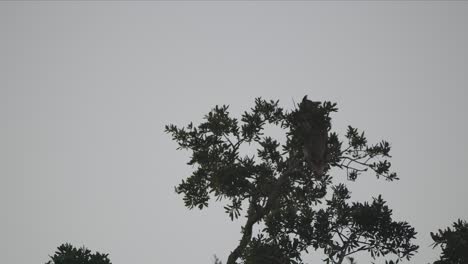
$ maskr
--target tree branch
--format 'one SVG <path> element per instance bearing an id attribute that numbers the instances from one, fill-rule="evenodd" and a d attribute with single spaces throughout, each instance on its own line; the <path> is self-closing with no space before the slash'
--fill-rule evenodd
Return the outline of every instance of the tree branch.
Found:
<path id="1" fill-rule="evenodd" d="M 281 188 L 287 180 L 289 175 L 296 170 L 297 162 L 294 162 L 285 172 L 281 174 L 273 188 L 269 196 L 265 206 L 257 209 L 256 200 L 254 199 L 251 200 L 248 211 L 248 218 L 244 227 L 243 228 L 243 234 L 239 244 L 231 253 L 228 258 L 226 264 L 236 264 L 237 259 L 241 256 L 250 241 L 251 241 L 253 225 L 258 222 L 266 215 L 271 212 L 272 209 L 275 205 L 280 195 Z"/>

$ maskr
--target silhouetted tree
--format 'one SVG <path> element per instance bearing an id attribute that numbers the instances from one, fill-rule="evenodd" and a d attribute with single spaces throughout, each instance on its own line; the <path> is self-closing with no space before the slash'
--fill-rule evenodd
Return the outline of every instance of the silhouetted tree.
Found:
<path id="1" fill-rule="evenodd" d="M 45 264 L 112 264 L 108 258 L 108 254 L 102 254 L 98 252 L 92 254 L 91 251 L 84 247 L 80 248 L 75 248 L 70 244 L 66 243 L 59 246 L 53 257 L 52 255 L 50 260 Z"/>
<path id="2" fill-rule="evenodd" d="M 432 263 L 435 264 L 464 264 L 468 263 L 468 222 L 459 219 L 458 221 L 453 223 L 453 230 L 449 227 L 443 231 L 439 229 L 437 234 L 431 232 L 430 235 L 434 241 L 433 248 L 439 246 L 443 249 L 439 260 Z M 352 257 L 348 257 L 349 264 L 357 264 Z M 396 264 L 400 261 L 386 261 L 385 264 Z"/>
<path id="3" fill-rule="evenodd" d="M 279 101 L 267 101 L 257 97 L 254 107 L 243 114 L 240 120 L 230 117 L 227 106 L 217 106 L 204 117 L 204 121 L 196 127 L 191 123 L 184 127 L 168 125 L 164 128 L 179 145 L 179 149 L 192 150 L 188 165 L 196 166 L 194 172 L 176 187 L 176 192 L 184 195 L 185 205 L 191 209 L 196 207 L 202 209 L 207 206 L 210 198 L 215 197 L 217 201 L 226 200 L 225 209 L 231 220 L 239 217 L 244 210 L 246 218 L 239 244 L 228 257 L 227 264 L 235 264 L 240 260 L 245 264 L 302 264 L 301 254 L 311 249 L 325 251 L 327 263 L 341 264 L 349 256 L 359 251 L 369 251 L 372 257 L 383 256 L 391 253 L 399 259 L 411 257 L 419 247 L 411 243 L 417 232 L 406 222 L 393 221 L 391 211 L 380 195 L 369 202 L 350 202 L 350 193 L 345 184 L 334 184 L 329 170 L 333 167 L 345 172 L 348 180 L 355 181 L 364 171 L 373 171 L 377 177 L 392 181 L 398 179 L 396 173 L 390 171 L 390 144 L 385 141 L 369 145 L 363 132 L 350 126 L 345 135 L 346 143 L 340 140 L 336 132 L 332 132 L 330 114 L 337 111 L 336 104 L 328 102 L 312 102 L 305 97 L 295 110 L 286 111 L 278 106 Z M 265 125 L 277 125 L 285 131 L 286 139 L 284 143 L 264 134 Z M 258 146 L 256 154 L 251 156 L 241 153 L 240 148 L 243 144 Z M 254 224 L 262 224 L 263 228 L 255 235 L 253 231 Z"/>
<path id="4" fill-rule="evenodd" d="M 453 223 L 453 230 L 449 227 L 443 231 L 439 229 L 437 234 L 429 233 L 434 241 L 434 248 L 438 246 L 442 247 L 442 252 L 439 260 L 435 261 L 434 264 L 464 264 L 468 263 L 468 222 L 459 219 L 458 221 Z"/>

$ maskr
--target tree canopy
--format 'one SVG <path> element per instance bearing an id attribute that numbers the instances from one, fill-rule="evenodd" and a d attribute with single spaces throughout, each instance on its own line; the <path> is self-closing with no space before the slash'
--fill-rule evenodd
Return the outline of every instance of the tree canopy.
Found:
<path id="1" fill-rule="evenodd" d="M 192 152 L 188 164 L 195 167 L 193 173 L 181 182 L 175 189 L 178 194 L 182 194 L 185 205 L 191 209 L 208 207 L 210 199 L 225 203 L 225 210 L 231 221 L 244 214 L 246 219 L 241 231 L 241 239 L 238 246 L 230 253 L 226 264 L 242 263 L 247 264 L 299 264 L 304 263 L 301 254 L 313 250 L 322 250 L 326 256 L 326 263 L 341 264 L 346 258 L 359 251 L 368 251 L 372 257 L 392 255 L 397 260 L 411 258 L 418 248 L 413 242 L 416 232 L 407 222 L 393 220 L 392 211 L 380 195 L 363 202 L 350 202 L 351 193 L 345 184 L 336 182 L 340 176 L 355 182 L 363 172 L 372 172 L 377 177 L 390 181 L 398 180 L 397 173 L 390 171 L 390 145 L 386 140 L 372 144 L 368 142 L 364 132 L 349 125 L 343 139 L 332 129 L 331 114 L 338 110 L 334 102 L 313 102 L 304 97 L 303 101 L 294 109 L 287 111 L 279 106 L 279 101 L 269 101 L 256 97 L 254 106 L 243 114 L 240 119 L 231 117 L 228 105 L 216 106 L 204 117 L 204 121 L 197 125 L 190 123 L 184 127 L 168 125 L 164 128 L 178 144 L 179 148 Z M 282 142 L 266 134 L 266 125 L 275 125 L 284 130 L 286 140 Z M 317 160 L 317 155 L 307 157 L 308 150 L 320 144 L 320 140 L 325 140 L 323 160 Z M 241 151 L 241 145 L 253 145 L 257 147 L 256 155 L 249 155 Z M 261 225 L 262 229 L 254 235 L 253 228 L 255 224 Z M 344 173 L 333 175 L 329 173 L 333 168 Z M 320 161 L 320 169 L 312 165 Z M 319 137 L 324 130 L 327 135 Z"/>
<path id="2" fill-rule="evenodd" d="M 437 233 L 429 233 L 434 241 L 433 247 L 441 246 L 442 252 L 439 260 L 435 261 L 434 264 L 463 264 L 468 263 L 468 222 L 459 219 L 458 221 L 453 223 L 453 230 L 449 227 L 444 230 L 439 229 Z"/>
<path id="3" fill-rule="evenodd" d="M 84 247 L 76 248 L 70 244 L 67 243 L 60 245 L 54 255 L 50 257 L 52 259 L 45 264 L 112 264 L 108 258 L 108 254 L 102 254 L 98 252 L 93 253 L 88 249 Z"/>

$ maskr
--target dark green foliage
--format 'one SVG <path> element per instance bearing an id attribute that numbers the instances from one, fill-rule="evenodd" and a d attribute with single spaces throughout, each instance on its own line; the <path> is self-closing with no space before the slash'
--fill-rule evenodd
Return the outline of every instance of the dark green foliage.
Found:
<path id="1" fill-rule="evenodd" d="M 298 263 L 293 259 L 299 257 L 299 253 L 294 247 L 289 238 L 285 237 L 276 241 L 274 241 L 264 238 L 261 234 L 257 237 L 253 238 L 251 242 L 243 255 L 245 264 L 273 264 L 294 263 Z"/>
<path id="2" fill-rule="evenodd" d="M 341 259 L 358 251 L 369 251 L 372 257 L 380 256 L 384 256 L 390 253 L 394 254 L 400 259 L 405 258 L 409 259 L 419 247 L 412 244 L 411 240 L 415 238 L 416 233 L 412 227 L 405 222 L 392 221 L 392 212 L 385 203 L 381 196 L 373 199 L 372 203 L 365 202 L 361 204 L 357 202 L 350 204 L 345 201 L 350 198 L 349 192 L 343 184 L 332 187 L 334 192 L 332 198 L 326 202 L 328 206 L 326 211 L 328 228 L 334 236 L 339 238 L 334 242 L 326 241 L 321 245 L 329 256 L 336 259 Z M 346 251 L 342 250 L 346 247 Z"/>
<path id="3" fill-rule="evenodd" d="M 382 141 L 376 144 L 369 145 L 363 131 L 360 134 L 357 129 L 349 126 L 345 136 L 348 142 L 348 147 L 339 153 L 343 155 L 338 157 L 338 161 L 332 160 L 332 166 L 346 169 L 347 175 L 349 179 L 354 181 L 361 173 L 369 170 L 370 168 L 376 174 L 377 178 L 383 177 L 390 181 L 394 180 L 398 180 L 397 174 L 394 172 L 390 172 L 391 163 L 387 159 L 392 157 L 389 154 L 391 148 L 389 143 L 385 141 Z"/>
<path id="4" fill-rule="evenodd" d="M 411 257 L 418 247 L 411 243 L 416 233 L 407 223 L 391 220 L 392 212 L 379 195 L 370 203 L 349 203 L 350 193 L 344 184 L 333 184 L 333 178 L 328 173 L 331 168 L 341 168 L 349 180 L 356 180 L 360 174 L 366 171 L 373 171 L 378 178 L 382 177 L 390 181 L 398 179 L 396 173 L 390 171 L 390 144 L 385 141 L 375 144 L 368 143 L 364 133 L 349 125 L 344 142 L 339 139 L 338 133 L 332 131 L 330 114 L 337 111 L 336 104 L 328 102 L 310 102 L 316 110 L 310 115 L 304 108 L 285 111 L 278 106 L 278 101 L 267 101 L 257 97 L 254 107 L 242 115 L 240 121 L 230 116 L 227 106 L 217 106 L 205 116 L 204 122 L 197 126 L 191 124 L 182 128 L 168 124 L 165 129 L 178 144 L 180 149 L 190 150 L 192 154 L 188 164 L 195 166 L 194 173 L 176 187 L 176 192 L 183 195 L 185 204 L 190 209 L 197 207 L 201 209 L 207 206 L 211 198 L 225 202 L 225 210 L 232 221 L 244 213 L 246 220 L 239 245 L 230 255 L 226 264 L 235 264 L 239 259 L 244 263 L 302 263 L 301 253 L 312 249 L 325 251 L 328 263 L 342 263 L 350 255 L 358 251 L 368 251 L 374 257 L 392 254 L 399 259 Z M 305 122 L 327 130 L 326 167 L 323 175 L 317 178 L 305 161 L 303 147 L 308 135 L 300 130 L 300 123 Z M 286 139 L 284 143 L 264 134 L 264 129 L 267 124 L 280 126 L 285 131 Z M 253 144 L 258 148 L 255 156 L 249 156 L 239 152 L 242 144 Z M 253 224 L 263 224 L 264 228 L 257 234 L 253 234 Z"/>
<path id="5" fill-rule="evenodd" d="M 440 246 L 442 249 L 442 253 L 439 260 L 435 261 L 434 264 L 464 264 L 468 263 L 468 222 L 460 220 L 453 223 L 453 230 L 449 227 L 444 230 L 438 230 L 438 233 L 435 234 L 431 232 L 431 236 L 434 241 L 434 247 Z"/>
<path id="6" fill-rule="evenodd" d="M 53 256 L 51 256 L 51 260 L 45 264 L 112 264 L 108 258 L 108 254 L 102 254 L 98 252 L 92 254 L 90 250 L 89 250 L 84 247 L 78 249 L 74 247 L 70 244 L 62 244 L 57 250 Z"/>

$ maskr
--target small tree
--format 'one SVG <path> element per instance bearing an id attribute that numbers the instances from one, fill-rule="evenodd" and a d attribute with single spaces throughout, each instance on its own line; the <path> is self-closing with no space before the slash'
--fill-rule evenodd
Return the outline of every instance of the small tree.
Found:
<path id="1" fill-rule="evenodd" d="M 78 249 L 74 247 L 70 244 L 66 243 L 59 246 L 53 257 L 52 255 L 50 260 L 45 264 L 112 264 L 108 258 L 108 254 L 102 254 L 98 252 L 92 254 L 91 251 L 84 247 Z"/>
<path id="2" fill-rule="evenodd" d="M 444 230 L 438 230 L 438 233 L 435 234 L 431 232 L 430 234 L 434 242 L 434 248 L 438 246 L 442 247 L 442 252 L 439 260 L 435 261 L 434 264 L 464 264 L 468 263 L 468 222 L 459 219 L 458 221 L 453 223 L 453 230 L 449 227 Z"/>
<path id="3" fill-rule="evenodd" d="M 322 249 L 327 256 L 326 263 L 340 264 L 349 256 L 359 251 L 367 251 L 374 257 L 392 253 L 399 259 L 411 257 L 419 247 L 411 243 L 417 232 L 407 223 L 392 220 L 392 212 L 380 195 L 369 202 L 349 202 L 350 193 L 345 184 L 334 184 L 332 177 L 329 173 L 331 168 L 342 169 L 349 180 L 354 181 L 365 171 L 373 171 L 377 177 L 392 181 L 398 179 L 396 173 L 390 171 L 390 144 L 385 141 L 370 145 L 363 133 L 349 125 L 345 138 L 346 143 L 340 140 L 337 133 L 332 131 L 330 114 L 337 111 L 336 104 L 328 102 L 311 102 L 305 97 L 295 110 L 285 111 L 278 106 L 278 101 L 267 101 L 257 97 L 254 107 L 243 114 L 240 120 L 231 117 L 226 106 L 217 106 L 204 117 L 204 122 L 196 126 L 191 123 L 185 127 L 167 125 L 165 129 L 179 145 L 179 149 L 191 150 L 192 154 L 188 164 L 197 167 L 191 175 L 176 187 L 176 192 L 184 195 L 185 205 L 191 209 L 196 207 L 202 209 L 207 206 L 211 197 L 215 197 L 217 201 L 226 201 L 225 209 L 231 220 L 238 218 L 244 211 L 246 219 L 239 244 L 228 257 L 227 264 L 235 264 L 240 260 L 245 264 L 303 263 L 300 253 Z M 278 140 L 263 134 L 267 124 L 280 126 L 285 132 L 286 140 L 282 145 Z M 258 147 L 256 155 L 250 156 L 241 153 L 240 147 L 245 144 L 254 144 Z M 264 228 L 254 235 L 252 227 L 256 224 L 263 224 Z"/>

